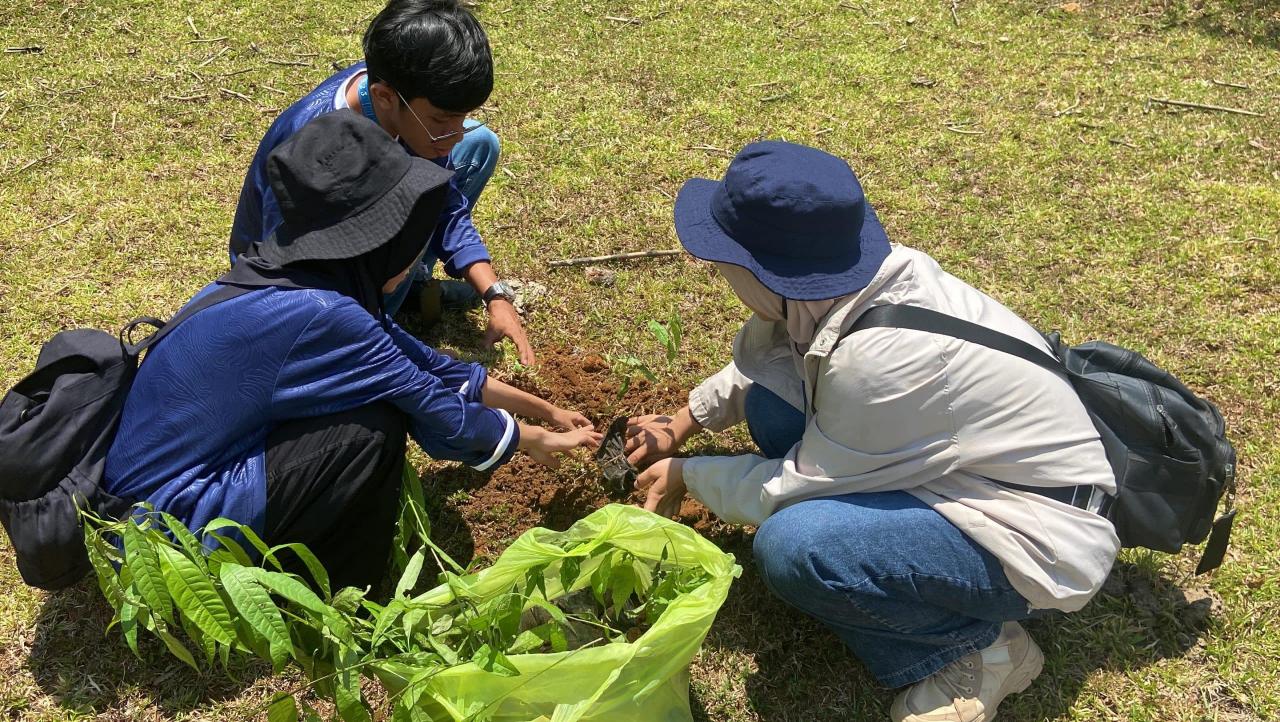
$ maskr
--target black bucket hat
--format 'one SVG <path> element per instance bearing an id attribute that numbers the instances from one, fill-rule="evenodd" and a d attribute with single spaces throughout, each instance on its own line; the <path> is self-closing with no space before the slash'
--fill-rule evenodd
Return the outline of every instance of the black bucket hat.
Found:
<path id="1" fill-rule="evenodd" d="M 352 258 L 374 250 L 397 236 L 415 212 L 437 216 L 443 210 L 447 194 L 445 187 L 453 172 L 409 153 L 377 125 L 356 113 L 329 112 L 311 121 L 269 154 L 266 171 L 283 219 L 272 243 L 263 244 L 263 257 L 282 265 L 301 260 L 324 260 Z"/>

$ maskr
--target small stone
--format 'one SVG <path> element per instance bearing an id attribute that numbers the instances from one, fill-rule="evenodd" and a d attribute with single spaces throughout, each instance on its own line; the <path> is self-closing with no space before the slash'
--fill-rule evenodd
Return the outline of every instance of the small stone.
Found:
<path id="1" fill-rule="evenodd" d="M 1080 2 L 1068 2 L 1061 5 L 1060 9 L 1068 13 L 1080 13 L 1082 9 Z"/>
<path id="2" fill-rule="evenodd" d="M 611 286 L 615 280 L 615 272 L 609 269 L 597 266 L 589 266 L 583 271 L 590 285 Z"/>

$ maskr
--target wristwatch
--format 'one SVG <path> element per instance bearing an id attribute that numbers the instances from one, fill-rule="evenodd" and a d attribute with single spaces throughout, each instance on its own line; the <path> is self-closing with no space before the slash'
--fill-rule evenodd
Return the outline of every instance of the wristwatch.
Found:
<path id="1" fill-rule="evenodd" d="M 495 299 L 501 298 L 506 300 L 514 305 L 516 298 L 515 292 L 511 285 L 503 281 L 499 280 L 490 286 L 484 293 L 482 297 L 486 306 Z"/>

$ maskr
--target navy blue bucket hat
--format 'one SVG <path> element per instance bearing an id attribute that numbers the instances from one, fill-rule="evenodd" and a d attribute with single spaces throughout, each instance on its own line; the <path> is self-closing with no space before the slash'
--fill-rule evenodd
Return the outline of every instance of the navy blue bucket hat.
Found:
<path id="1" fill-rule="evenodd" d="M 788 299 L 803 301 L 828 300 L 866 288 L 891 250 L 888 237 L 847 162 L 817 149 L 780 141 L 761 141 L 746 146 L 730 164 L 722 182 L 697 178 L 687 181 L 678 194 L 674 209 L 676 231 L 687 252 L 701 259 L 746 267 L 769 289 Z"/>

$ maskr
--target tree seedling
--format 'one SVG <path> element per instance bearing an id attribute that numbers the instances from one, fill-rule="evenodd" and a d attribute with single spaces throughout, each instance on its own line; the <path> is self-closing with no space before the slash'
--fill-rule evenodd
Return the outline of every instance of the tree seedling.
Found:
<path id="1" fill-rule="evenodd" d="M 603 441 L 596 453 L 595 458 L 605 480 L 605 487 L 612 495 L 625 496 L 631 491 L 638 474 L 637 470 L 628 462 L 625 450 L 625 437 L 627 417 L 619 417 L 611 423 Z"/>

